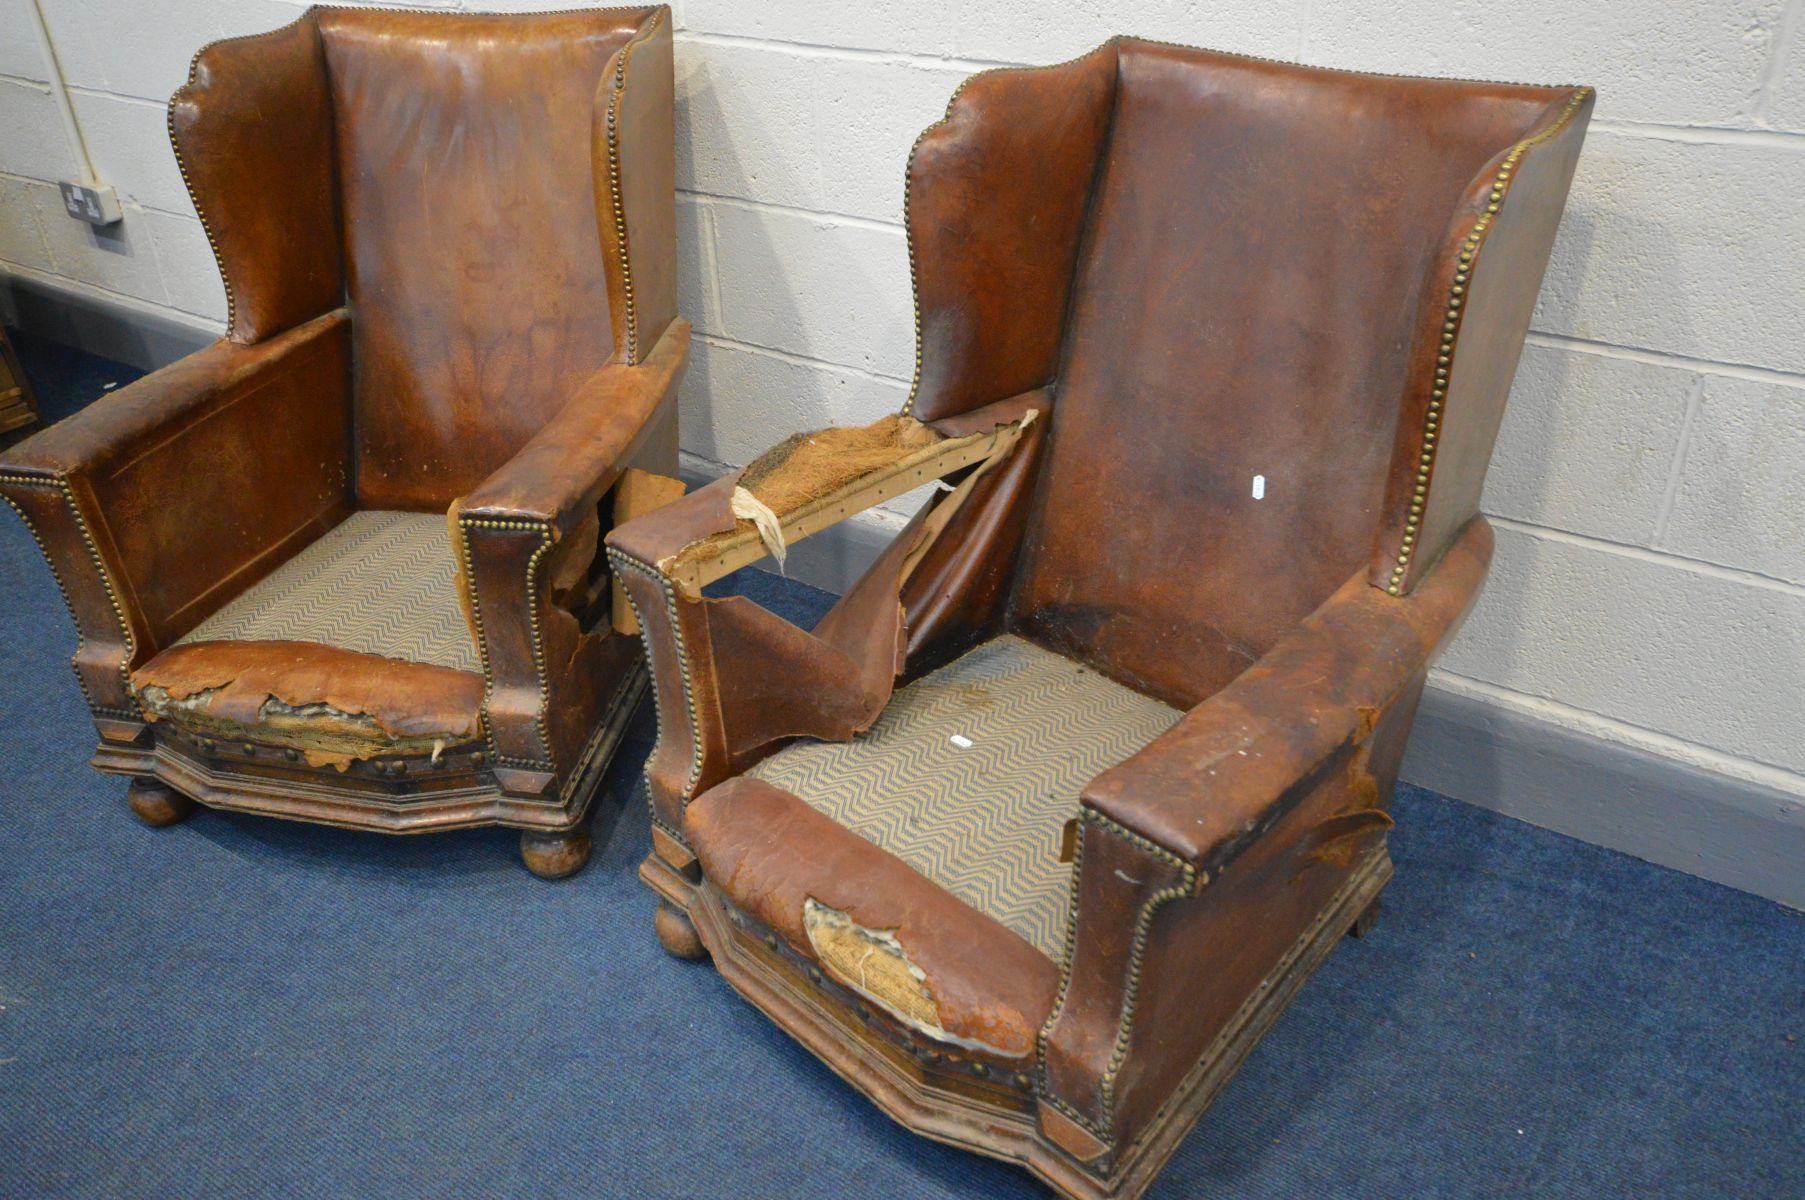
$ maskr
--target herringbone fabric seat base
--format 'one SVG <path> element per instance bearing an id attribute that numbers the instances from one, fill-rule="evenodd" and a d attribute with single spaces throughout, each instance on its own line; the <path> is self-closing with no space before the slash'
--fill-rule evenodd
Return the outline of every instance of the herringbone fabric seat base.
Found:
<path id="1" fill-rule="evenodd" d="M 940 886 L 1020 935 L 1057 963 L 1062 959 L 1072 866 L 1058 861 L 1064 823 L 1078 814 L 1080 790 L 1096 775 L 1129 757 L 1171 726 L 1182 714 L 1099 675 L 1094 670 L 1013 635 L 982 644 L 961 658 L 896 692 L 871 730 L 848 743 L 797 742 L 746 772 L 794 795 L 908 864 Z"/>
<path id="2" fill-rule="evenodd" d="M 394 659 L 473 672 L 481 670 L 472 634 L 460 608 L 453 545 L 443 514 L 371 510 L 356 512 L 187 634 L 177 644 L 222 641 L 280 641 L 305 642 Z"/>

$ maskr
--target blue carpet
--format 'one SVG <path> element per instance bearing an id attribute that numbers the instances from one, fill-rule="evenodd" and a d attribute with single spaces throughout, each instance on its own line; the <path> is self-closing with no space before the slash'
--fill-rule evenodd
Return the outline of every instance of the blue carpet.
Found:
<path id="1" fill-rule="evenodd" d="M 651 934 L 652 900 L 633 874 L 649 843 L 641 767 L 653 726 L 643 712 L 599 800 L 598 851 L 584 875 L 555 885 L 528 876 L 506 831 L 398 839 L 208 812 L 163 832 L 141 827 L 124 808 L 121 786 L 86 767 L 94 736 L 66 662 L 75 638 L 51 578 L 17 519 L 0 516 L 0 752 L 7 779 L 0 820 L 0 1197 L 1032 1197 L 1044 1194 L 1024 1173 L 904 1134 L 741 1000 L 707 967 L 667 959 Z M 1152 1194 L 1158 1197 L 1805 1197 L 1805 918 L 1773 904 L 1405 787 L 1397 795 L 1396 878 L 1374 937 L 1342 943 L 1183 1147 Z M 53 413 L 132 373 L 21 339 L 29 370 Z M 812 622 L 830 598 L 809 588 L 749 571 L 735 585 L 791 618 Z"/>

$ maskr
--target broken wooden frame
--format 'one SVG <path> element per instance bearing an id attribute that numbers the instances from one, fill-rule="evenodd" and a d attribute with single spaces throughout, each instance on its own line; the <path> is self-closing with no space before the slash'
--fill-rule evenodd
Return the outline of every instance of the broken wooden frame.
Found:
<path id="1" fill-rule="evenodd" d="M 768 556 L 781 556 L 790 545 L 856 514 L 968 467 L 979 466 L 942 504 L 935 529 L 923 541 L 924 547 L 963 501 L 975 479 L 1012 452 L 1022 433 L 1038 414 L 1031 408 L 1019 421 L 997 426 L 989 432 L 947 438 L 911 451 L 890 464 L 838 486 L 783 514 L 772 513 L 770 522 L 745 518 L 732 528 L 693 543 L 659 567 L 680 591 L 693 597 L 712 582 Z M 736 488 L 735 513 L 748 512 L 744 499 L 759 504 L 744 488 Z"/>

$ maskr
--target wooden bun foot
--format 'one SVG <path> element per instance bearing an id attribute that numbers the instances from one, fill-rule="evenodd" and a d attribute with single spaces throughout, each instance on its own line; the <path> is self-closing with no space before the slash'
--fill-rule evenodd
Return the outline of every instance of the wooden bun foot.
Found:
<path id="1" fill-rule="evenodd" d="M 193 813 L 197 806 L 195 801 L 172 788 L 156 780 L 134 778 L 128 785 L 127 800 L 132 812 L 146 825 L 158 828 L 169 826 L 181 822 Z"/>
<path id="2" fill-rule="evenodd" d="M 655 928 L 660 942 L 664 949 L 674 957 L 685 960 L 698 960 L 707 956 L 707 952 L 689 917 L 682 911 L 668 901 L 660 899 L 655 918 Z"/>
<path id="3" fill-rule="evenodd" d="M 554 833 L 528 831 L 521 834 L 521 856 L 526 866 L 534 875 L 547 880 L 563 879 L 578 873 L 588 862 L 592 847 L 590 834 L 586 826 Z"/>

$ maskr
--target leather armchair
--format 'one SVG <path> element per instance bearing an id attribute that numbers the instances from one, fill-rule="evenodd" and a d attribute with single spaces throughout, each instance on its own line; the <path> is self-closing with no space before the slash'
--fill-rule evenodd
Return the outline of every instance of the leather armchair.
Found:
<path id="1" fill-rule="evenodd" d="M 66 596 L 80 637 L 73 665 L 101 736 L 94 765 L 129 778 L 132 808 L 152 825 L 180 820 L 198 801 L 212 806 L 401 833 L 496 822 L 521 828 L 527 866 L 549 878 L 576 871 L 588 855 L 587 808 L 647 678 L 635 630 L 615 608 L 600 539 L 636 478 L 675 475 L 676 397 L 690 331 L 675 311 L 671 33 L 666 7 L 507 16 L 320 8 L 271 33 L 206 46 L 168 111 L 175 152 L 221 266 L 230 308 L 226 338 L 97 402 L 0 457 L 0 491 L 30 525 Z"/>
<path id="2" fill-rule="evenodd" d="M 964 86 L 910 156 L 906 213 L 916 291 L 918 370 L 902 429 L 825 430 L 609 535 L 609 550 L 643 621 L 661 720 L 648 773 L 655 828 L 642 877 L 659 896 L 658 931 L 673 954 L 710 956 L 732 985 L 903 1124 L 937 1139 L 1022 1163 L 1065 1196 L 1138 1196 L 1277 1014 L 1346 930 L 1363 931 L 1390 876 L 1388 803 L 1427 669 L 1479 592 L 1492 548 L 1479 490 L 1592 105 L 1591 89 L 1377 77 L 1121 39 L 1060 67 L 986 72 Z M 702 590 L 720 572 L 945 469 L 949 484 L 812 632 L 794 628 L 748 601 Z M 889 445 L 857 478 L 826 476 L 800 445 Z"/>

